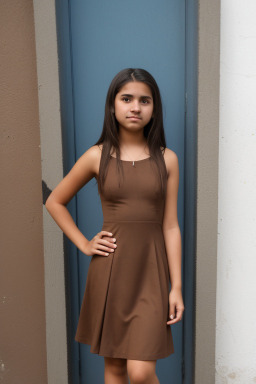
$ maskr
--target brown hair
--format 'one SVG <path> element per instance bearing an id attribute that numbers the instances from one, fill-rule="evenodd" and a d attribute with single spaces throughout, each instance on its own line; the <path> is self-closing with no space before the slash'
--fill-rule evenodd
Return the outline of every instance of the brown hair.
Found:
<path id="1" fill-rule="evenodd" d="M 120 71 L 113 79 L 109 87 L 107 94 L 105 106 L 105 113 L 103 127 L 101 135 L 95 145 L 103 144 L 100 165 L 98 181 L 98 189 L 101 193 L 105 180 L 107 167 L 110 160 L 110 154 L 111 148 L 115 149 L 117 161 L 117 168 L 123 172 L 122 163 L 120 160 L 119 133 L 119 125 L 114 113 L 114 105 L 116 95 L 125 84 L 132 81 L 138 81 L 143 82 L 149 86 L 152 92 L 154 108 L 153 112 L 153 116 L 148 124 L 144 128 L 144 135 L 147 140 L 147 144 L 149 149 L 151 160 L 153 160 L 157 166 L 162 187 L 162 192 L 164 195 L 165 189 L 165 185 L 167 177 L 167 172 L 164 159 L 160 149 L 165 150 L 166 144 L 163 122 L 162 105 L 160 92 L 157 83 L 151 74 L 144 69 L 136 68 L 128 68 Z"/>

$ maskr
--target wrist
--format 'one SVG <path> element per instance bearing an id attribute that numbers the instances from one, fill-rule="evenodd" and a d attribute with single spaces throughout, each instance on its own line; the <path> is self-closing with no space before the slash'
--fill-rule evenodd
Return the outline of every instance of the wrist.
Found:
<path id="1" fill-rule="evenodd" d="M 179 283 L 179 285 L 171 285 L 171 291 L 182 291 L 182 287 Z"/>
<path id="2" fill-rule="evenodd" d="M 82 242 L 82 243 L 79 248 L 81 252 L 85 253 L 86 254 L 88 248 L 89 240 L 85 238 L 84 238 Z"/>

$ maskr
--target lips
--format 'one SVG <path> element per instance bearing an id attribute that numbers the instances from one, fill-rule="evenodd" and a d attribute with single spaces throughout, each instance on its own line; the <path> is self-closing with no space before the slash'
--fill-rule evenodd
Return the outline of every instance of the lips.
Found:
<path id="1" fill-rule="evenodd" d="M 142 119 L 136 116 L 131 116 L 127 118 L 134 119 L 141 120 L 139 119 Z"/>

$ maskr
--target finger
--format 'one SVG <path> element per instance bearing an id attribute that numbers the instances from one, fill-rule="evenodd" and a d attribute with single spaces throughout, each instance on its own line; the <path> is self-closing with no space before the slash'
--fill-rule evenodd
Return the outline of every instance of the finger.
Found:
<path id="1" fill-rule="evenodd" d="M 169 324 L 173 324 L 179 321 L 178 318 L 174 317 L 173 319 L 170 319 L 165 323 Z"/>
<path id="2" fill-rule="evenodd" d="M 115 249 L 117 246 L 117 244 L 114 244 L 114 243 L 104 239 L 99 239 L 98 242 L 98 244 L 100 244 L 107 247 L 112 249 L 113 248 Z"/>
<path id="3" fill-rule="evenodd" d="M 101 231 L 101 233 L 100 231 L 98 235 L 101 237 L 104 236 L 112 236 L 114 235 L 110 232 L 105 231 Z"/>
<path id="4" fill-rule="evenodd" d="M 180 319 L 176 318 L 172 319 L 174 320 L 169 320 L 165 323 L 168 325 L 171 325 L 176 323 L 180 321 Z"/>
<path id="5" fill-rule="evenodd" d="M 105 256 L 109 256 L 109 253 L 108 252 L 104 252 L 97 249 L 96 249 L 94 253 L 92 254 L 96 255 Z"/>
<path id="6" fill-rule="evenodd" d="M 175 305 L 174 303 L 170 303 L 169 308 L 169 317 L 171 320 L 175 318 Z"/>
<path id="7" fill-rule="evenodd" d="M 112 245 L 112 247 L 99 243 L 98 243 L 96 247 L 98 248 L 96 249 L 100 249 L 107 252 L 114 252 L 115 248 L 112 248 L 113 246 L 113 244 L 109 244 Z"/>
<path id="8" fill-rule="evenodd" d="M 183 312 L 184 311 L 181 307 L 180 309 L 177 309 L 176 315 L 174 319 L 168 320 L 167 323 L 168 325 L 176 323 L 182 320 Z"/>
<path id="9" fill-rule="evenodd" d="M 116 238 L 109 238 L 105 237 L 99 240 L 102 242 L 103 241 L 108 243 L 112 245 L 112 244 L 116 242 Z"/>
<path id="10" fill-rule="evenodd" d="M 176 318 L 177 317 L 180 321 L 182 319 L 183 311 L 185 310 L 182 308 L 177 308 Z"/>
<path id="11" fill-rule="evenodd" d="M 106 245 L 111 246 L 112 246 L 112 244 L 116 242 L 116 238 L 110 237 L 106 235 L 103 235 L 102 238 L 99 239 L 102 240 L 103 240 Z M 102 241 L 100 242 L 104 243 Z M 116 248 L 115 246 L 114 248 Z"/>

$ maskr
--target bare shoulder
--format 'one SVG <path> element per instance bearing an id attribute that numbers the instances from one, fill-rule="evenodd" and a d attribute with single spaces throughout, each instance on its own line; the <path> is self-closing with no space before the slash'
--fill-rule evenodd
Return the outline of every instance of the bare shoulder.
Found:
<path id="1" fill-rule="evenodd" d="M 101 155 L 101 151 L 98 145 L 93 145 L 95 146 L 92 146 L 83 153 L 78 159 L 73 167 L 73 170 L 75 170 L 85 179 L 84 181 L 88 182 L 90 179 L 98 175 L 98 171 Z"/>
<path id="2" fill-rule="evenodd" d="M 81 165 L 85 165 L 87 168 L 89 167 L 93 175 L 94 176 L 98 176 L 98 173 L 100 161 L 101 157 L 102 145 L 93 145 L 86 151 L 84 153 L 79 159 Z"/>
<path id="3" fill-rule="evenodd" d="M 101 152 L 103 148 L 103 144 L 98 144 L 100 145 L 96 145 L 91 148 L 95 147 L 100 149 Z"/>
<path id="4" fill-rule="evenodd" d="M 97 145 L 91 147 L 82 154 L 78 159 L 66 176 L 60 182 L 51 193 L 47 200 L 47 204 L 45 203 L 46 208 L 52 199 L 58 202 L 65 205 L 71 200 L 80 189 L 94 177 L 98 176 L 98 170 L 100 159 L 100 155 L 101 151 Z"/>
<path id="5" fill-rule="evenodd" d="M 94 145 L 89 148 L 85 153 L 87 152 L 89 157 L 93 160 L 95 161 L 100 160 L 102 151 L 102 144 L 98 145 Z"/>
<path id="6" fill-rule="evenodd" d="M 168 172 L 168 176 L 173 173 L 174 173 L 178 172 L 179 168 L 178 157 L 176 153 L 172 150 L 166 147 L 165 150 L 162 146 L 161 148 L 165 161 L 167 170 Z"/>

